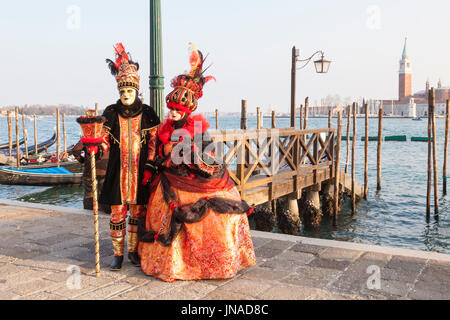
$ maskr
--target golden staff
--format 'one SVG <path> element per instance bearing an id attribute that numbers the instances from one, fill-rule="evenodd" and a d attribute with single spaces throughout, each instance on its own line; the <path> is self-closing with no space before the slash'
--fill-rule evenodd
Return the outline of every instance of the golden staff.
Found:
<path id="1" fill-rule="evenodd" d="M 96 110 L 88 110 L 85 117 L 84 115 L 76 120 L 80 124 L 83 134 L 82 142 L 86 147 L 87 151 L 90 155 L 91 163 L 91 174 L 93 194 L 94 231 L 95 251 L 95 256 L 96 278 L 100 277 L 100 255 L 99 236 L 98 205 L 98 199 L 96 171 L 96 154 L 101 147 L 102 139 L 103 123 L 105 122 L 105 118 L 100 116 L 96 116 Z"/>

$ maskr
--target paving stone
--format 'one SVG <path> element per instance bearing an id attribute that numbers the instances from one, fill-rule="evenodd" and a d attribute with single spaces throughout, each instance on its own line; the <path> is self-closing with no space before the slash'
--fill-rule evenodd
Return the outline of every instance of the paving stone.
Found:
<path id="1" fill-rule="evenodd" d="M 167 291 L 155 297 L 156 300 L 194 300 L 199 299 L 207 295 L 211 292 L 218 288 L 217 286 L 209 284 L 197 282 L 193 282 L 188 284 L 182 287 Z"/>
<path id="2" fill-rule="evenodd" d="M 381 279 L 386 280 L 391 280 L 400 281 L 408 283 L 414 283 L 418 277 L 420 273 L 420 271 L 411 271 L 395 269 L 390 269 L 385 267 L 381 269 L 380 276 L 381 274 Z"/>
<path id="3" fill-rule="evenodd" d="M 389 262 L 387 263 L 386 268 L 403 270 L 404 271 L 419 272 L 424 268 L 426 263 L 423 259 L 411 257 L 397 256 L 393 256 Z"/>
<path id="4" fill-rule="evenodd" d="M 19 284 L 15 284 L 12 288 L 12 292 L 16 294 L 21 296 L 25 296 L 52 287 L 53 287 L 57 284 L 55 282 L 48 280 L 40 279 L 36 279 L 38 280 L 35 280 Z"/>
<path id="5" fill-rule="evenodd" d="M 132 285 L 128 283 L 120 282 L 118 283 L 114 283 L 104 287 L 91 291 L 82 294 L 74 297 L 75 300 L 104 300 L 109 298 L 109 297 L 117 295 L 126 290 L 132 288 Z"/>
<path id="6" fill-rule="evenodd" d="M 406 297 L 409 291 L 413 288 L 413 284 L 405 282 L 393 280 L 380 280 L 380 289 L 370 289 L 366 287 L 362 291 L 362 293 L 387 295 L 388 297 L 397 296 L 402 297 Z"/>
<path id="7" fill-rule="evenodd" d="M 296 243 L 297 242 L 287 241 L 275 240 L 271 240 L 263 245 L 263 247 L 274 249 L 285 250 L 295 245 Z"/>
<path id="8" fill-rule="evenodd" d="M 421 291 L 434 291 L 442 293 L 448 297 L 449 299 L 450 297 L 450 283 L 440 282 L 439 282 L 417 281 L 414 286 L 414 290 Z"/>
<path id="9" fill-rule="evenodd" d="M 262 281 L 256 282 L 251 280 L 245 279 L 234 279 L 221 287 L 222 289 L 242 294 L 253 297 L 255 297 L 263 291 L 269 288 L 271 285 L 267 284 Z"/>
<path id="10" fill-rule="evenodd" d="M 229 300 L 233 301 L 250 300 L 256 300 L 253 297 L 243 294 L 226 290 L 225 290 L 221 287 L 219 287 L 202 298 L 202 300 Z"/>
<path id="11" fill-rule="evenodd" d="M 257 258 L 257 260 L 261 258 L 272 258 L 281 253 L 283 251 L 279 249 L 270 248 L 263 246 L 255 249 L 255 253 Z"/>
<path id="12" fill-rule="evenodd" d="M 257 297 L 260 300 L 305 300 L 314 295 L 318 293 L 318 290 L 315 288 L 287 285 L 278 285 L 271 288 L 266 291 Z"/>
<path id="13" fill-rule="evenodd" d="M 8 291 L 4 291 L 0 290 L 0 300 L 11 300 L 19 298 L 20 296 L 16 294 L 9 290 Z"/>
<path id="14" fill-rule="evenodd" d="M 288 284 L 307 286 L 319 288 L 325 287 L 329 283 L 335 281 L 342 273 L 342 271 L 331 269 L 319 268 L 315 267 L 303 266 L 296 269 L 296 273 L 289 276 L 280 281 L 281 282 L 290 283 Z"/>
<path id="15" fill-rule="evenodd" d="M 294 261 L 298 263 L 296 264 L 306 264 L 310 262 L 315 258 L 314 254 L 301 252 L 297 252 L 288 250 L 284 252 L 277 256 L 277 259 L 280 259 Z"/>
<path id="16" fill-rule="evenodd" d="M 432 265 L 427 265 L 420 275 L 418 279 L 422 281 L 431 282 L 439 282 L 448 283 L 450 287 L 450 267 L 448 267 L 440 265 L 434 265 L 436 264 Z"/>
<path id="17" fill-rule="evenodd" d="M 272 241 L 270 239 L 255 237 L 253 237 L 252 240 L 254 248 L 257 248 L 262 246 L 268 242 Z"/>
<path id="18" fill-rule="evenodd" d="M 291 274 L 291 272 L 281 270 L 277 270 L 275 273 L 272 269 L 257 267 L 255 267 L 250 270 L 244 274 L 242 275 L 241 279 L 257 280 L 272 281 L 279 280 L 284 278 Z"/>
<path id="19" fill-rule="evenodd" d="M 43 291 L 45 292 L 40 292 L 20 298 L 26 300 L 50 300 L 54 301 L 59 300 L 68 300 L 68 299 L 54 294 L 52 293 L 47 292 Z"/>
<path id="20" fill-rule="evenodd" d="M 334 248 L 328 248 L 328 249 L 320 253 L 319 254 L 320 257 L 326 259 L 330 259 L 339 261 L 343 261 L 347 260 L 350 261 L 354 261 L 362 255 L 363 253 L 362 251 L 350 250 L 346 249 Z"/>
<path id="21" fill-rule="evenodd" d="M 317 255 L 323 252 L 328 248 L 322 246 L 318 246 L 306 244 L 298 243 L 288 249 L 291 251 L 300 252 L 309 253 Z"/>
<path id="22" fill-rule="evenodd" d="M 279 257 L 266 261 L 259 266 L 263 268 L 268 268 L 273 270 L 273 272 L 277 272 L 281 270 L 289 272 L 295 272 L 298 266 L 302 264 L 303 263 L 298 263 L 297 261 L 293 260 L 279 259 Z"/>
<path id="23" fill-rule="evenodd" d="M 330 269 L 343 270 L 347 268 L 350 264 L 352 262 L 345 260 L 337 260 L 320 258 L 316 258 L 306 265 L 313 267 L 316 267 Z"/>
<path id="24" fill-rule="evenodd" d="M 149 287 L 145 286 L 141 286 L 125 292 L 118 295 L 116 295 L 110 298 L 110 300 L 151 300 L 155 299 L 156 295 L 155 294 Z"/>
<path id="25" fill-rule="evenodd" d="M 450 296 L 449 292 L 443 292 L 426 289 L 427 290 L 416 289 L 412 289 L 408 295 L 408 299 L 409 298 L 417 300 L 449 300 Z"/>

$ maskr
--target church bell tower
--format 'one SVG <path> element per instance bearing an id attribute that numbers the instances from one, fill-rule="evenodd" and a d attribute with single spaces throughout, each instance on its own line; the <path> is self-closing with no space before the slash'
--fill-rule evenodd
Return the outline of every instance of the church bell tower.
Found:
<path id="1" fill-rule="evenodd" d="M 412 73 L 411 64 L 408 56 L 407 49 L 407 40 L 405 37 L 405 41 L 402 55 L 402 59 L 400 60 L 399 81 L 399 101 L 407 97 L 411 96 L 412 92 L 411 84 L 412 82 Z"/>

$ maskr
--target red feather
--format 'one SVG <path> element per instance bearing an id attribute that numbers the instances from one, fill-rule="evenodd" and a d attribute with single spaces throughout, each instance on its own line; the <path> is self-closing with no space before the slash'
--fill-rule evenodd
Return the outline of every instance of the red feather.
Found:
<path id="1" fill-rule="evenodd" d="M 123 63 L 128 63 L 129 59 L 128 55 L 126 52 L 124 47 L 122 43 L 117 43 L 114 47 L 115 50 L 118 57 L 116 60 L 115 65 L 118 70 L 120 66 Z"/>
<path id="2" fill-rule="evenodd" d="M 202 54 L 200 52 L 196 47 L 194 44 L 190 43 L 191 47 L 190 48 L 191 51 L 190 60 L 191 69 L 189 74 L 191 77 L 195 77 L 197 75 L 198 71 L 201 71 L 203 62 Z"/>

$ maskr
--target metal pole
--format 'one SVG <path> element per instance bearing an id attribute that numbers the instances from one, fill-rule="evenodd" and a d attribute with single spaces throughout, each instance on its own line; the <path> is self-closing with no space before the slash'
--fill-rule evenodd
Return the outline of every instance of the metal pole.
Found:
<path id="1" fill-rule="evenodd" d="M 15 114 L 16 132 L 16 153 L 17 167 L 19 170 L 21 166 L 20 161 L 20 154 L 19 135 L 19 124 L 18 113 L 19 115 L 18 107 L 16 107 L 15 110 Z"/>
<path id="2" fill-rule="evenodd" d="M 296 112 L 296 73 L 297 51 L 295 45 L 292 49 L 292 60 L 291 81 L 291 127 L 295 128 Z"/>
<path id="3" fill-rule="evenodd" d="M 57 148 L 56 153 L 57 163 L 57 167 L 60 167 L 60 111 L 58 107 L 56 110 L 56 114 L 57 138 Z"/>
<path id="4" fill-rule="evenodd" d="M 449 130 L 450 116 L 450 100 L 446 100 L 446 114 L 445 131 L 444 152 L 443 173 L 443 195 L 445 196 L 447 193 L 447 176 L 446 178 L 447 172 L 447 167 L 448 147 Z"/>
<path id="5" fill-rule="evenodd" d="M 162 32 L 161 9 L 161 0 L 150 0 L 150 103 L 161 120 L 164 119 L 164 84 L 162 50 Z"/>

